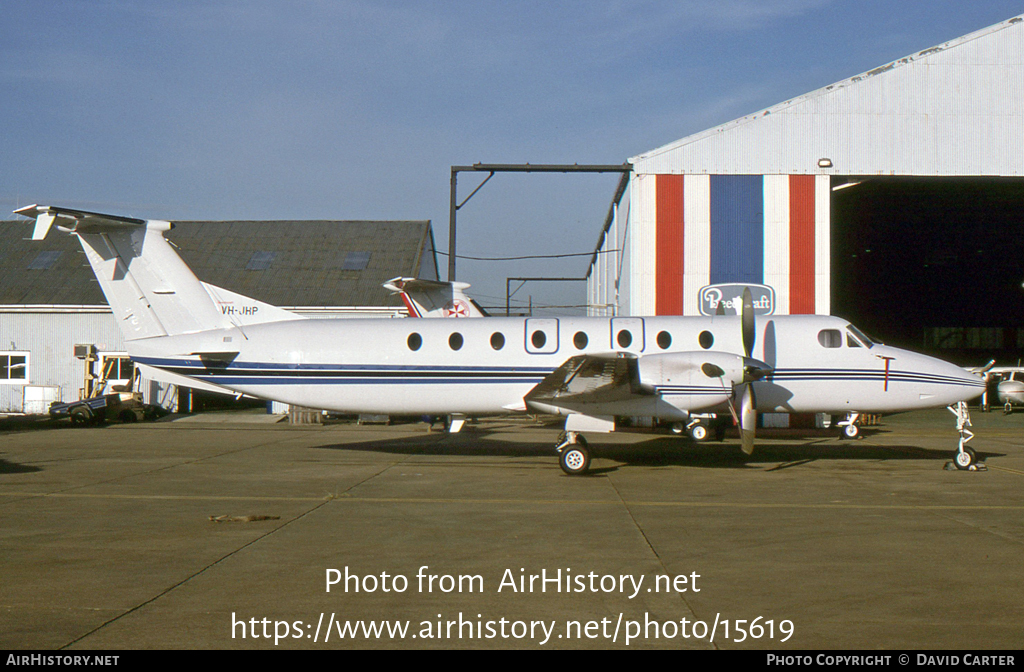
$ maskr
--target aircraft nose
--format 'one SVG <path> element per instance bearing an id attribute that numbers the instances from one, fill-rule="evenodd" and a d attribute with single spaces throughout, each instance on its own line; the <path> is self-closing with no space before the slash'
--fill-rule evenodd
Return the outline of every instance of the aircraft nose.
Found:
<path id="1" fill-rule="evenodd" d="M 942 390 L 942 395 L 945 399 L 944 403 L 950 405 L 962 401 L 968 401 L 981 395 L 986 390 L 983 376 L 943 360 L 932 359 L 936 363 L 935 368 L 936 387 Z"/>

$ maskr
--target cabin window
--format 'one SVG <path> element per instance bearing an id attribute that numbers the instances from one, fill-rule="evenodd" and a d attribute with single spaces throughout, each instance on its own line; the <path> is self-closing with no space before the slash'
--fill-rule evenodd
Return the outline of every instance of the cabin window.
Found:
<path id="1" fill-rule="evenodd" d="M 660 348 L 664 350 L 670 347 L 672 342 L 672 338 L 670 334 L 666 331 L 662 331 L 657 334 L 656 340 L 657 344 Z"/>
<path id="2" fill-rule="evenodd" d="M 842 346 L 842 335 L 839 330 L 831 329 L 824 329 L 819 332 L 818 336 L 818 340 L 821 345 L 826 348 L 838 348 Z"/>
<path id="3" fill-rule="evenodd" d="M 698 341 L 700 345 L 703 349 L 709 349 L 713 346 L 714 342 L 714 337 L 710 332 L 706 331 L 702 331 L 698 337 Z"/>
<path id="4" fill-rule="evenodd" d="M 415 351 L 419 350 L 422 345 L 422 338 L 420 334 L 414 332 L 410 334 L 407 340 L 407 344 L 410 350 Z"/>
<path id="5" fill-rule="evenodd" d="M 588 346 L 589 339 L 586 333 L 579 331 L 581 332 L 576 332 L 573 338 L 573 344 L 577 350 L 582 350 Z"/>
<path id="6" fill-rule="evenodd" d="M 547 338 L 545 332 L 538 330 L 534 331 L 531 337 L 531 343 L 535 349 L 539 349 L 543 348 L 546 343 Z"/>
<path id="7" fill-rule="evenodd" d="M 504 347 L 505 343 L 505 338 L 503 334 L 499 332 L 496 332 L 491 335 L 490 339 L 490 343 L 491 347 L 495 350 L 500 350 Z"/>
<path id="8" fill-rule="evenodd" d="M 632 343 L 633 339 L 632 335 L 630 331 L 624 329 L 618 332 L 617 338 L 617 342 L 621 348 L 628 348 Z"/>
<path id="9" fill-rule="evenodd" d="M 464 342 L 463 336 L 460 333 L 456 332 L 450 335 L 448 340 L 450 348 L 457 351 L 463 346 Z"/>

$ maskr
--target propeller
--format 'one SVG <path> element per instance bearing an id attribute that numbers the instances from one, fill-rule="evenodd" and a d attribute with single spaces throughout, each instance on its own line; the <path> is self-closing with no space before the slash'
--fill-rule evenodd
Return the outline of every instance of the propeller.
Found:
<path id="1" fill-rule="evenodd" d="M 743 346 L 745 355 L 743 382 L 735 387 L 739 410 L 733 410 L 733 415 L 739 428 L 741 440 L 741 448 L 745 454 L 750 455 L 753 451 L 757 420 L 756 401 L 755 393 L 751 383 L 762 378 L 771 373 L 771 369 L 767 364 L 751 358 L 756 338 L 755 317 L 751 292 L 749 287 L 743 290 L 740 316 Z"/>
<path id="2" fill-rule="evenodd" d="M 749 287 L 744 288 L 742 296 L 741 319 L 742 337 L 745 356 L 750 359 L 752 353 L 756 337 L 755 324 L 755 320 L 752 297 Z"/>
<path id="3" fill-rule="evenodd" d="M 742 365 L 742 374 L 740 380 L 732 380 L 733 390 L 733 401 L 727 405 L 740 432 L 742 451 L 749 456 L 753 451 L 757 420 L 757 402 L 752 383 L 771 374 L 773 370 L 767 363 L 752 358 L 756 339 L 756 330 L 755 315 L 751 290 L 747 286 L 742 293 L 740 311 L 741 333 L 744 355 Z M 707 377 L 719 377 L 725 383 L 724 370 L 710 363 L 705 363 L 702 368 Z M 724 302 L 719 301 L 715 315 L 725 315 Z"/>
<path id="4" fill-rule="evenodd" d="M 747 455 L 751 455 L 753 451 L 757 419 L 756 402 L 755 393 L 750 383 L 740 386 L 739 393 L 739 427 L 742 451 Z"/>

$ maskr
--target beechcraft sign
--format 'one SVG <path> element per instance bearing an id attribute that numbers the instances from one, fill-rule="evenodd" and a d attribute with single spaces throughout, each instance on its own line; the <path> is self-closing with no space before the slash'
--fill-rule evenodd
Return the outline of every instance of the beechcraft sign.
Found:
<path id="1" fill-rule="evenodd" d="M 705 286 L 699 292 L 699 307 L 701 315 L 712 316 L 717 313 L 721 304 L 725 314 L 739 314 L 742 303 L 742 294 L 745 289 L 749 288 L 752 294 L 754 311 L 756 315 L 769 315 L 774 313 L 775 305 L 775 294 L 773 288 L 767 285 L 736 283 L 730 283 Z"/>

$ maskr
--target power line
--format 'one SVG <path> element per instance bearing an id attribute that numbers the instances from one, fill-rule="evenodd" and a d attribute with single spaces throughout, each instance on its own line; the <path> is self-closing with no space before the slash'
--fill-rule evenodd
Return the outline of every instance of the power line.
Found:
<path id="1" fill-rule="evenodd" d="M 595 255 L 594 251 L 584 253 L 574 253 L 547 255 L 530 255 L 507 257 L 480 257 L 461 255 L 456 255 L 457 259 L 484 261 L 505 261 L 518 260 L 541 259 L 553 259 L 575 257 L 589 257 Z M 596 253 L 599 254 L 618 252 L 617 248 L 610 250 L 603 250 Z M 448 252 L 435 250 L 436 253 L 443 256 L 449 256 Z"/>

